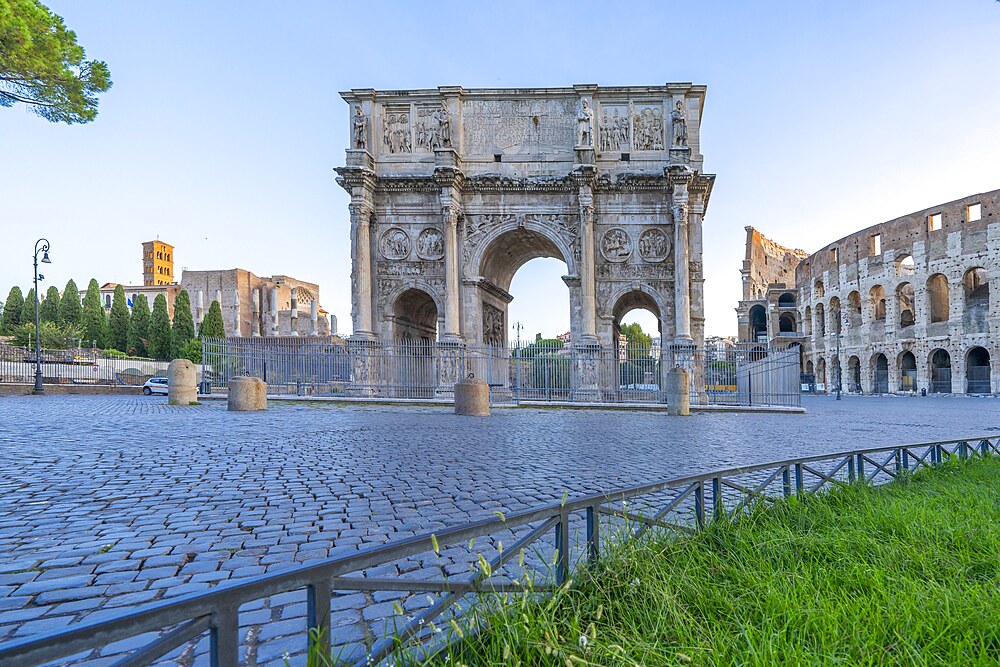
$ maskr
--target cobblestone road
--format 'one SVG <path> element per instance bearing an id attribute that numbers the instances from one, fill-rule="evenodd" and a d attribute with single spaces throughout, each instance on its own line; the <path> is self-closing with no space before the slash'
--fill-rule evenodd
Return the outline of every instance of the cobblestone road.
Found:
<path id="1" fill-rule="evenodd" d="M 85 618 L 96 619 L 128 607 L 199 590 L 295 563 L 356 551 L 359 547 L 561 498 L 716 468 L 860 447 L 990 434 L 1000 431 L 1000 401 L 986 398 L 806 398 L 807 415 L 701 413 L 685 420 L 648 412 L 523 409 L 496 410 L 489 420 L 456 417 L 443 408 L 337 406 L 332 404 L 274 404 L 267 413 L 227 413 L 223 402 L 174 409 L 161 397 L 0 397 L 0 641 L 55 630 Z M 292 593 L 244 607 L 240 623 L 253 648 L 244 656 L 248 664 L 280 664 L 285 651 L 300 649 L 301 638 L 288 636 L 304 627 L 304 595 Z M 352 594 L 334 598 L 334 640 L 355 656 L 393 613 L 394 594 Z M 100 655 L 109 656 L 129 648 L 123 642 Z M 179 660 L 189 664 L 203 646 Z"/>

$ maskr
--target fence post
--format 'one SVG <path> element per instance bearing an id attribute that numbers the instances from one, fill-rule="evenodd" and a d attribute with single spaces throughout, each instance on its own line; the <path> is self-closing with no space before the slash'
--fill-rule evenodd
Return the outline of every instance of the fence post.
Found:
<path id="1" fill-rule="evenodd" d="M 791 479 L 790 468 L 788 465 L 784 465 L 782 472 L 782 484 L 783 494 L 785 498 L 791 497 Z"/>
<path id="2" fill-rule="evenodd" d="M 856 480 L 857 476 L 855 466 L 855 459 L 853 455 L 848 455 L 848 481 L 853 484 Z"/>
<path id="3" fill-rule="evenodd" d="M 897 448 L 894 453 L 895 472 L 898 477 L 902 470 L 901 449 Z"/>
<path id="4" fill-rule="evenodd" d="M 588 551 L 588 565 L 592 568 L 596 565 L 599 555 L 599 519 L 595 510 L 595 506 L 590 506 L 586 508 L 587 549 Z"/>
<path id="5" fill-rule="evenodd" d="M 796 493 L 801 494 L 804 489 L 803 469 L 801 463 L 795 463 L 795 483 Z"/>
<path id="6" fill-rule="evenodd" d="M 909 470 L 909 455 L 908 451 L 905 447 L 901 449 L 901 462 L 903 470 Z"/>
<path id="7" fill-rule="evenodd" d="M 564 585 L 568 579 L 570 559 L 569 556 L 569 519 L 567 511 L 562 511 L 560 515 L 560 519 L 555 528 L 555 533 L 557 564 L 556 576 L 558 585 Z"/>
<path id="8" fill-rule="evenodd" d="M 210 659 L 211 667 L 237 667 L 239 663 L 239 649 L 238 610 L 232 606 L 219 609 L 212 614 L 210 636 Z"/>
<path id="9" fill-rule="evenodd" d="M 311 583 L 307 588 L 307 625 L 309 629 L 317 631 L 317 640 L 315 646 L 311 648 L 307 642 L 307 649 L 312 648 L 325 657 L 329 657 L 330 653 L 331 634 L 330 621 L 331 599 L 331 589 L 329 580 Z"/>
<path id="10" fill-rule="evenodd" d="M 720 477 L 714 477 L 712 482 L 713 521 L 720 521 L 726 517 L 726 512 L 724 504 L 723 491 L 722 485 Z"/>
<path id="11" fill-rule="evenodd" d="M 697 525 L 699 529 L 704 528 L 705 518 L 705 496 L 704 483 L 703 481 L 699 481 L 695 490 L 695 516 Z"/>
<path id="12" fill-rule="evenodd" d="M 867 483 L 864 462 L 864 455 L 860 453 L 856 455 L 857 460 L 857 464 L 856 464 L 858 480 L 863 483 Z"/>

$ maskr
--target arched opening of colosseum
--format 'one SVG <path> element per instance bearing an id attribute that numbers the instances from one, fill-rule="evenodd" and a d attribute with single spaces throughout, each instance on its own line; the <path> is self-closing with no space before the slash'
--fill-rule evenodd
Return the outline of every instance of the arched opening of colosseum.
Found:
<path id="1" fill-rule="evenodd" d="M 617 375 L 620 387 L 634 389 L 651 389 L 660 385 L 660 368 L 659 343 L 663 325 L 659 307 L 651 295 L 639 290 L 632 290 L 622 295 L 615 304 L 612 311 L 614 336 L 617 341 L 623 325 L 639 324 L 643 332 L 651 337 L 650 343 L 629 340 L 624 353 L 624 359 L 620 353 L 615 357 L 614 362 L 618 368 Z"/>
<path id="2" fill-rule="evenodd" d="M 899 316 L 899 326 L 903 328 L 911 326 L 915 324 L 914 290 L 912 283 L 906 282 L 899 285 L 896 290 Z"/>
<path id="3" fill-rule="evenodd" d="M 860 327 L 862 323 L 862 302 L 860 293 L 857 291 L 852 291 L 848 296 L 848 319 L 850 328 Z"/>
<path id="4" fill-rule="evenodd" d="M 765 308 L 760 305 L 754 305 L 749 312 L 749 325 L 752 342 L 767 341 L 767 321 Z"/>
<path id="5" fill-rule="evenodd" d="M 826 360 L 822 357 L 818 359 L 816 366 L 816 380 L 817 384 L 823 385 L 825 390 L 826 380 Z"/>
<path id="6" fill-rule="evenodd" d="M 878 394 L 883 394 L 888 393 L 888 360 L 884 353 L 877 353 L 872 357 L 871 364 L 873 379 L 872 392 Z"/>
<path id="7" fill-rule="evenodd" d="M 826 333 L 825 309 L 823 303 L 817 303 L 815 311 L 815 331 L 817 337 L 824 337 Z"/>
<path id="8" fill-rule="evenodd" d="M 886 317 L 886 308 L 885 289 L 880 285 L 876 285 L 871 288 L 869 295 L 870 311 L 872 321 L 877 322 L 884 322 Z"/>
<path id="9" fill-rule="evenodd" d="M 413 345 L 429 345 L 437 339 L 438 315 L 437 307 L 432 297 L 425 291 L 415 288 L 410 288 L 403 292 L 396 300 L 392 308 L 393 338 L 395 342 Z"/>
<path id="10" fill-rule="evenodd" d="M 848 361 L 848 391 L 854 393 L 861 393 L 862 389 L 861 380 L 861 366 L 859 357 L 853 354 Z"/>
<path id="11" fill-rule="evenodd" d="M 829 316 L 831 328 L 834 334 L 840 334 L 842 330 L 842 324 L 841 303 L 838 297 L 832 297 L 829 304 Z"/>
<path id="12" fill-rule="evenodd" d="M 792 308 L 796 306 L 796 299 L 794 293 L 787 292 L 779 296 L 778 302 L 778 306 L 783 308 L 792 307 Z"/>
<path id="13" fill-rule="evenodd" d="M 906 350 L 901 353 L 898 359 L 900 391 L 907 392 L 915 392 L 917 388 L 917 372 L 915 355 L 910 351 Z"/>
<path id="14" fill-rule="evenodd" d="M 929 306 L 929 323 L 945 322 L 949 320 L 949 289 L 947 279 L 943 274 L 934 274 L 927 280 L 927 290 Z"/>
<path id="15" fill-rule="evenodd" d="M 814 298 L 824 298 L 825 292 L 824 285 L 822 279 L 816 279 L 814 286 Z"/>
<path id="16" fill-rule="evenodd" d="M 807 374 L 813 374 L 814 372 L 814 367 L 813 362 L 810 360 L 806 362 L 805 369 Z"/>
<path id="17" fill-rule="evenodd" d="M 895 264 L 895 273 L 897 277 L 912 276 L 915 274 L 915 265 L 912 256 L 907 254 L 896 259 Z"/>
<path id="18" fill-rule="evenodd" d="M 780 314 L 779 321 L 779 333 L 793 333 L 797 331 L 796 321 L 794 313 L 787 312 Z"/>
<path id="19" fill-rule="evenodd" d="M 561 277 L 568 274 L 569 270 L 562 252 L 555 242 L 542 233 L 526 228 L 517 228 L 505 232 L 490 241 L 482 255 L 479 272 L 485 287 L 479 290 L 482 306 L 483 343 L 506 347 L 512 323 L 521 320 L 520 312 L 544 312 L 563 315 L 563 320 L 555 327 L 571 329 L 572 316 L 569 289 Z M 543 332 L 553 337 L 563 331 Z M 537 332 L 525 332 L 532 341 Z"/>
<path id="20" fill-rule="evenodd" d="M 967 393 L 972 394 L 986 394 L 991 393 L 991 381 L 990 354 L 985 348 L 976 346 L 970 349 L 966 356 Z"/>
<path id="21" fill-rule="evenodd" d="M 804 334 L 807 338 L 812 335 L 812 311 L 810 306 L 806 306 L 804 313 L 803 325 L 804 329 Z"/>
<path id="22" fill-rule="evenodd" d="M 936 349 L 929 354 L 930 393 L 952 393 L 952 373 L 950 355 L 947 350 L 941 349 Z"/>
<path id="23" fill-rule="evenodd" d="M 988 319 L 989 313 L 989 282 L 987 273 L 981 266 L 967 270 L 963 278 L 965 299 L 965 309 L 963 315 L 963 322 L 966 333 L 989 333 L 989 327 Z"/>

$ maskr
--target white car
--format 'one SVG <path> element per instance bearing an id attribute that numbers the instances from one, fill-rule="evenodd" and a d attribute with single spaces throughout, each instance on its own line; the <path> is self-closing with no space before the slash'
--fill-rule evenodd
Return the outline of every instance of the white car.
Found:
<path id="1" fill-rule="evenodd" d="M 167 395 L 168 391 L 168 378 L 164 377 L 155 377 L 148 380 L 144 385 L 142 391 L 147 396 L 155 393 Z"/>

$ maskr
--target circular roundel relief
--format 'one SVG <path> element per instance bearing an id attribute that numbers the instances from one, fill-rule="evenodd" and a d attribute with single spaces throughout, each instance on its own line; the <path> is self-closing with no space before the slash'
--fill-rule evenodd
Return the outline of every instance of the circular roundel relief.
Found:
<path id="1" fill-rule="evenodd" d="M 671 249 L 671 242 L 664 230 L 655 227 L 646 229 L 639 235 L 638 242 L 638 251 L 641 258 L 646 261 L 651 262 L 660 262 L 664 260 L 669 256 Z"/>
<path id="2" fill-rule="evenodd" d="M 395 260 L 405 259 L 410 253 L 410 240 L 408 234 L 402 229 L 397 227 L 386 230 L 381 237 L 379 244 L 379 248 L 381 253 L 386 259 Z"/>
<path id="3" fill-rule="evenodd" d="M 436 260 L 441 259 L 444 255 L 444 238 L 440 231 L 434 228 L 426 228 L 419 233 L 416 243 L 417 254 L 419 258 L 426 260 Z"/>
<path id="4" fill-rule="evenodd" d="M 624 262 L 631 256 L 633 249 L 633 245 L 632 240 L 628 233 L 622 228 L 613 228 L 606 231 L 603 236 L 601 243 L 601 252 L 604 258 L 611 262 Z"/>

